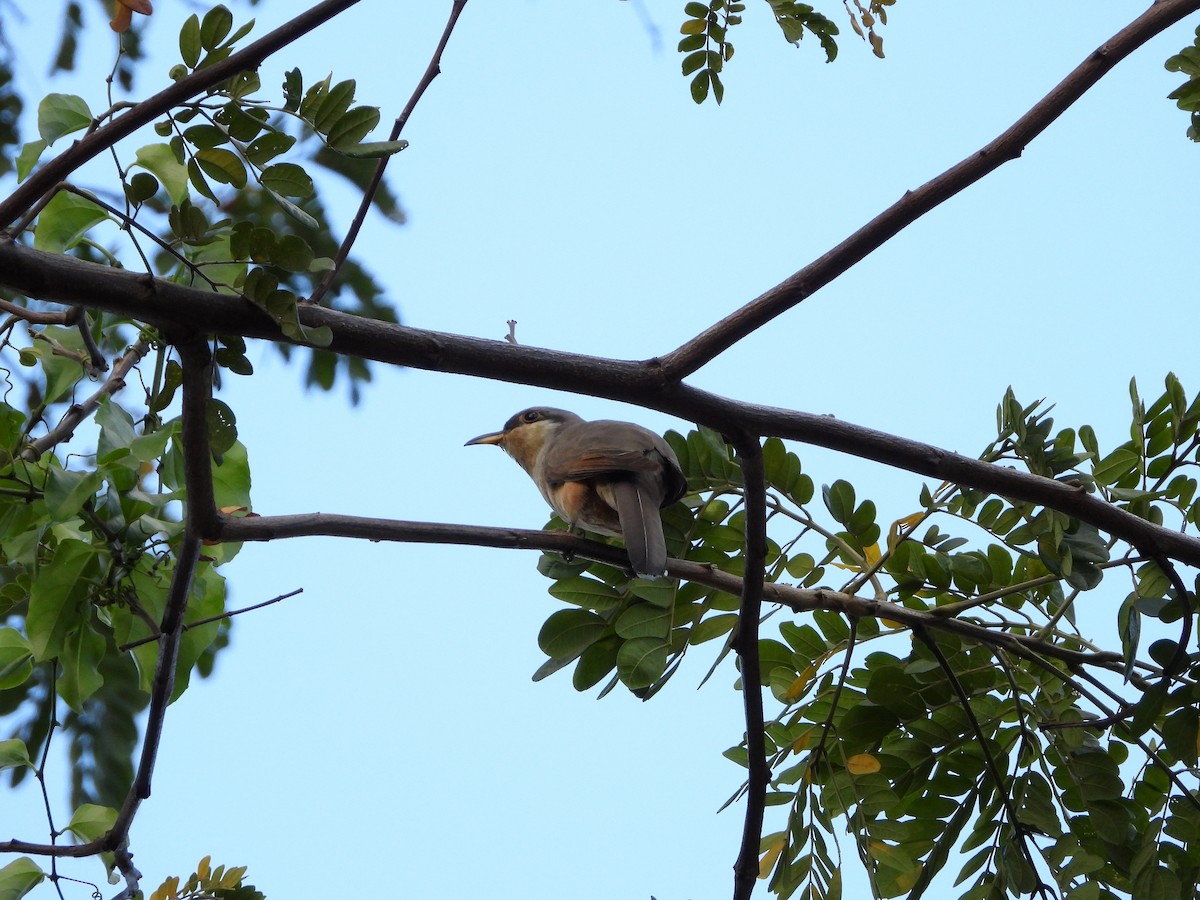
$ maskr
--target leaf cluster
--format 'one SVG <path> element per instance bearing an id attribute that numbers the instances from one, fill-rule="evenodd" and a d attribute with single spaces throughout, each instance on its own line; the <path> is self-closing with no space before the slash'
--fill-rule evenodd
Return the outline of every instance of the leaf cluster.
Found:
<path id="1" fill-rule="evenodd" d="M 1175 100 L 1179 108 L 1191 114 L 1191 123 L 1187 131 L 1187 137 L 1200 143 L 1200 28 L 1196 28 L 1196 39 L 1192 45 L 1183 49 L 1179 53 L 1172 56 L 1165 62 L 1165 68 L 1169 71 L 1187 75 L 1187 81 L 1168 95 L 1169 99 Z"/>
<path id="2" fill-rule="evenodd" d="M 1037 892 L 1047 871 L 1065 896 L 1189 896 L 1200 878 L 1200 795 L 1195 780 L 1200 723 L 1200 656 L 1189 651 L 1185 637 L 1156 639 L 1144 654 L 1139 634 L 1189 622 L 1196 600 L 1157 564 L 1064 513 L 946 484 L 921 490 L 917 509 L 883 526 L 875 504 L 842 479 L 823 486 L 817 509 L 813 482 L 783 443 L 771 438 L 763 446 L 769 509 L 768 579 L 811 589 L 843 573 L 839 592 L 878 602 L 873 615 L 835 604 L 797 619 L 777 608 L 778 636 L 760 639 L 758 683 L 769 689 L 779 708 L 767 725 L 768 811 L 779 807 L 783 826 L 762 839 L 762 875 L 779 896 L 837 897 L 843 863 L 837 837 L 847 828 L 879 897 L 920 896 L 955 853 L 966 860 L 958 877 L 968 899 Z M 610 679 L 601 696 L 619 683 L 646 699 L 673 677 L 689 648 L 723 637 L 707 679 L 729 651 L 737 626 L 737 598 L 697 584 L 639 580 L 609 566 L 546 558 L 540 569 L 555 581 L 549 593 L 570 605 L 549 617 L 538 640 L 550 658 L 538 677 L 573 663 L 579 691 Z M 1021 404 L 1010 389 L 997 409 L 997 436 L 981 457 L 1076 485 L 1146 519 L 1194 529 L 1200 512 L 1191 471 L 1200 461 L 1200 403 L 1170 374 L 1160 395 L 1147 404 L 1132 383 L 1130 439 L 1103 452 L 1091 427 L 1056 429 L 1044 403 Z M 669 436 L 692 492 L 663 515 L 671 554 L 739 575 L 745 527 L 740 467 L 720 435 L 703 429 Z M 1076 624 L 1075 607 L 1117 569 L 1132 583 L 1117 626 L 1124 652 L 1092 661 L 1125 677 L 1121 691 L 1056 653 L 1088 656 L 1093 645 Z M 920 613 L 921 635 L 887 616 Z M 726 754 L 741 766 L 750 763 L 744 741 Z M 1028 642 L 1014 645 L 1003 635 L 1022 635 Z"/>
<path id="3" fill-rule="evenodd" d="M 681 38 L 677 50 L 684 55 L 681 65 L 683 76 L 691 76 L 690 91 L 695 104 L 703 103 L 711 94 L 719 105 L 724 98 L 724 85 L 720 76 L 725 64 L 734 55 L 734 46 L 729 39 L 729 30 L 742 23 L 746 4 L 727 0 L 711 0 L 707 3 L 692 0 L 685 5 L 686 18 L 680 27 Z M 837 57 L 838 48 L 835 39 L 839 32 L 835 23 L 809 5 L 789 0 L 767 0 L 782 34 L 789 43 L 798 45 L 807 32 L 817 38 L 830 63 Z M 893 4 L 895 0 L 873 0 L 866 9 L 856 0 L 856 11 L 847 9 L 856 32 L 869 39 L 877 55 L 882 56 L 882 42 L 875 30 L 875 23 L 886 24 L 886 7 Z"/>
<path id="4" fill-rule="evenodd" d="M 316 163 L 362 186 L 376 160 L 403 150 L 405 140 L 366 141 L 379 122 L 379 108 L 355 103 L 355 81 L 327 78 L 306 86 L 301 72 L 295 68 L 285 75 L 280 105 L 259 98 L 262 87 L 257 72 L 245 71 L 211 88 L 203 99 L 180 106 L 154 126 L 163 141 L 138 148 L 130 165 L 120 171 L 126 208 L 116 209 L 85 190 L 70 188 L 55 195 L 39 214 L 34 231 L 34 246 L 47 252 L 98 251 L 117 262 L 117 253 L 103 248 L 90 236 L 105 223 L 115 223 L 137 243 L 137 233 L 168 232 L 152 259 L 137 247 L 158 276 L 248 297 L 272 317 L 289 337 L 314 349 L 307 383 L 330 388 L 339 369 L 349 377 L 353 399 L 370 374 L 361 362 L 338 364 L 330 355 L 315 352 L 331 338 L 326 330 L 305 328 L 298 318 L 298 304 L 331 269 L 338 247 L 311 173 L 295 154 L 306 149 Z M 170 74 L 177 80 L 227 59 L 252 28 L 253 20 L 235 28 L 233 14 L 220 4 L 201 16 L 189 16 L 179 35 L 180 59 Z M 39 104 L 39 139 L 27 143 L 18 158 L 18 177 L 25 179 L 56 140 L 89 127 L 99 119 L 80 96 L 51 93 Z M 334 304 L 369 317 L 393 321 L 397 318 L 375 279 L 358 263 L 347 261 L 332 294 Z M 404 220 L 395 198 L 383 190 L 379 208 L 394 221 Z"/>

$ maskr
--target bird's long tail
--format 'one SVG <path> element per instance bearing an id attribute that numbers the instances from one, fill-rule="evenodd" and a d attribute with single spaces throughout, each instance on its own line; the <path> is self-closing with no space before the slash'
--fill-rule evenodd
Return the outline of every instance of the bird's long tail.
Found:
<path id="1" fill-rule="evenodd" d="M 665 540 L 658 503 L 653 491 L 637 479 L 612 483 L 611 489 L 621 526 L 622 534 L 633 570 L 643 577 L 659 577 L 665 574 L 667 559 Z"/>

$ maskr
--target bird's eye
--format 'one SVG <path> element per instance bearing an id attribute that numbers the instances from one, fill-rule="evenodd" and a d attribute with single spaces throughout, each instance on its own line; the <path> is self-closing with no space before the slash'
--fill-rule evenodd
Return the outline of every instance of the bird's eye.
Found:
<path id="1" fill-rule="evenodd" d="M 522 417 L 523 421 L 527 423 L 537 422 L 540 417 L 539 412 L 531 410 L 524 413 Z"/>

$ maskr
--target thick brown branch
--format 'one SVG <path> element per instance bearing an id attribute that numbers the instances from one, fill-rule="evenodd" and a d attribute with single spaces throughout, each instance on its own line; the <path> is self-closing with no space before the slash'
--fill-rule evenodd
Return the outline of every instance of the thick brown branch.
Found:
<path id="1" fill-rule="evenodd" d="M 36 171 L 5 200 L 0 203 L 0 228 L 7 227 L 56 184 L 65 180 L 82 165 L 174 107 L 243 71 L 257 69 L 264 59 L 355 4 L 359 0 L 325 0 L 224 60 L 198 70 L 144 101 L 91 132 Z"/>
<path id="2" fill-rule="evenodd" d="M 123 844 L 142 801 L 150 796 L 152 777 L 163 730 L 166 710 L 172 698 L 186 611 L 204 536 L 217 532 L 217 514 L 213 498 L 210 443 L 208 439 L 206 409 L 211 394 L 212 360 L 205 342 L 185 339 L 178 346 L 183 364 L 182 436 L 188 501 L 185 507 L 184 532 L 176 553 L 175 567 L 162 619 L 158 630 L 159 642 L 143 744 L 136 775 L 113 827 L 105 838 L 113 849 Z"/>
<path id="3" fill-rule="evenodd" d="M 262 541 L 308 536 L 350 537 L 374 541 L 463 545 L 556 552 L 627 568 L 629 560 L 623 549 L 560 531 L 546 531 L 397 520 L 316 513 L 276 516 L 236 517 L 220 514 L 219 540 L 223 542 Z M 840 612 L 852 618 L 876 618 L 948 632 L 1022 655 L 1034 654 L 1059 660 L 1071 666 L 1092 665 L 1121 672 L 1124 658 L 1116 652 L 1082 652 L 1027 636 L 998 631 L 964 620 L 942 617 L 931 611 L 915 610 L 885 601 L 866 599 L 827 589 L 804 589 L 778 583 L 763 584 L 763 599 L 802 612 L 823 609 Z M 740 597 L 743 590 L 743 579 L 704 563 L 669 559 L 667 575 L 712 587 Z"/>
<path id="4" fill-rule="evenodd" d="M 1022 150 L 1118 63 L 1156 35 L 1200 8 L 1200 0 L 1158 0 L 1143 14 L 1101 46 L 998 138 L 945 172 L 909 193 L 838 245 L 779 284 L 661 359 L 665 378 L 681 380 L 777 316 L 803 301 L 873 252 L 914 221 L 1010 160 L 1020 157 Z"/>
<path id="5" fill-rule="evenodd" d="M 182 439 L 187 497 L 187 515 L 189 524 L 194 527 L 196 536 L 203 540 L 214 539 L 219 529 L 212 477 L 212 451 L 208 433 L 208 411 L 212 393 L 213 361 L 206 342 L 196 339 L 179 342 L 178 346 L 183 370 L 182 383 L 183 395 L 181 415 Z"/>
<path id="6" fill-rule="evenodd" d="M 412 328 L 363 318 L 310 305 L 299 310 L 305 326 L 328 326 L 334 334 L 330 349 L 337 353 L 391 364 L 527 384 L 641 404 L 728 433 L 746 432 L 788 438 L 832 449 L 944 481 L 1056 509 L 1090 523 L 1133 546 L 1146 556 L 1164 554 L 1189 565 L 1200 566 L 1200 539 L 1148 522 L 1075 486 L 974 459 L 933 446 L 820 415 L 744 403 L 687 386 L 664 383 L 657 362 L 622 361 Z M 213 332 L 290 343 L 264 312 L 243 298 L 217 294 L 63 256 L 41 253 L 0 237 L 0 285 L 43 299 L 100 309 L 152 324 L 169 333 Z"/>
<path id="7" fill-rule="evenodd" d="M 734 439 L 743 474 L 745 505 L 745 576 L 743 580 L 736 638 L 734 644 L 740 663 L 748 758 L 746 805 L 742 840 L 734 868 L 734 900 L 750 900 L 759 874 L 759 859 L 766 795 L 770 774 L 766 753 L 764 716 L 759 655 L 759 626 L 763 596 L 767 547 L 766 508 L 766 487 L 762 449 L 757 437 L 743 434 Z"/>

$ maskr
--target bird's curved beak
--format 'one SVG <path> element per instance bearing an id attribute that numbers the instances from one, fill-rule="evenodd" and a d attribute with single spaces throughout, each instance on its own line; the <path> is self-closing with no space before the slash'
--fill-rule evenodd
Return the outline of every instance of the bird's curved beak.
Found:
<path id="1" fill-rule="evenodd" d="M 506 433 L 502 432 L 491 433 L 478 436 L 466 442 L 464 446 L 488 444 L 495 445 L 501 445 L 505 439 Z"/>

